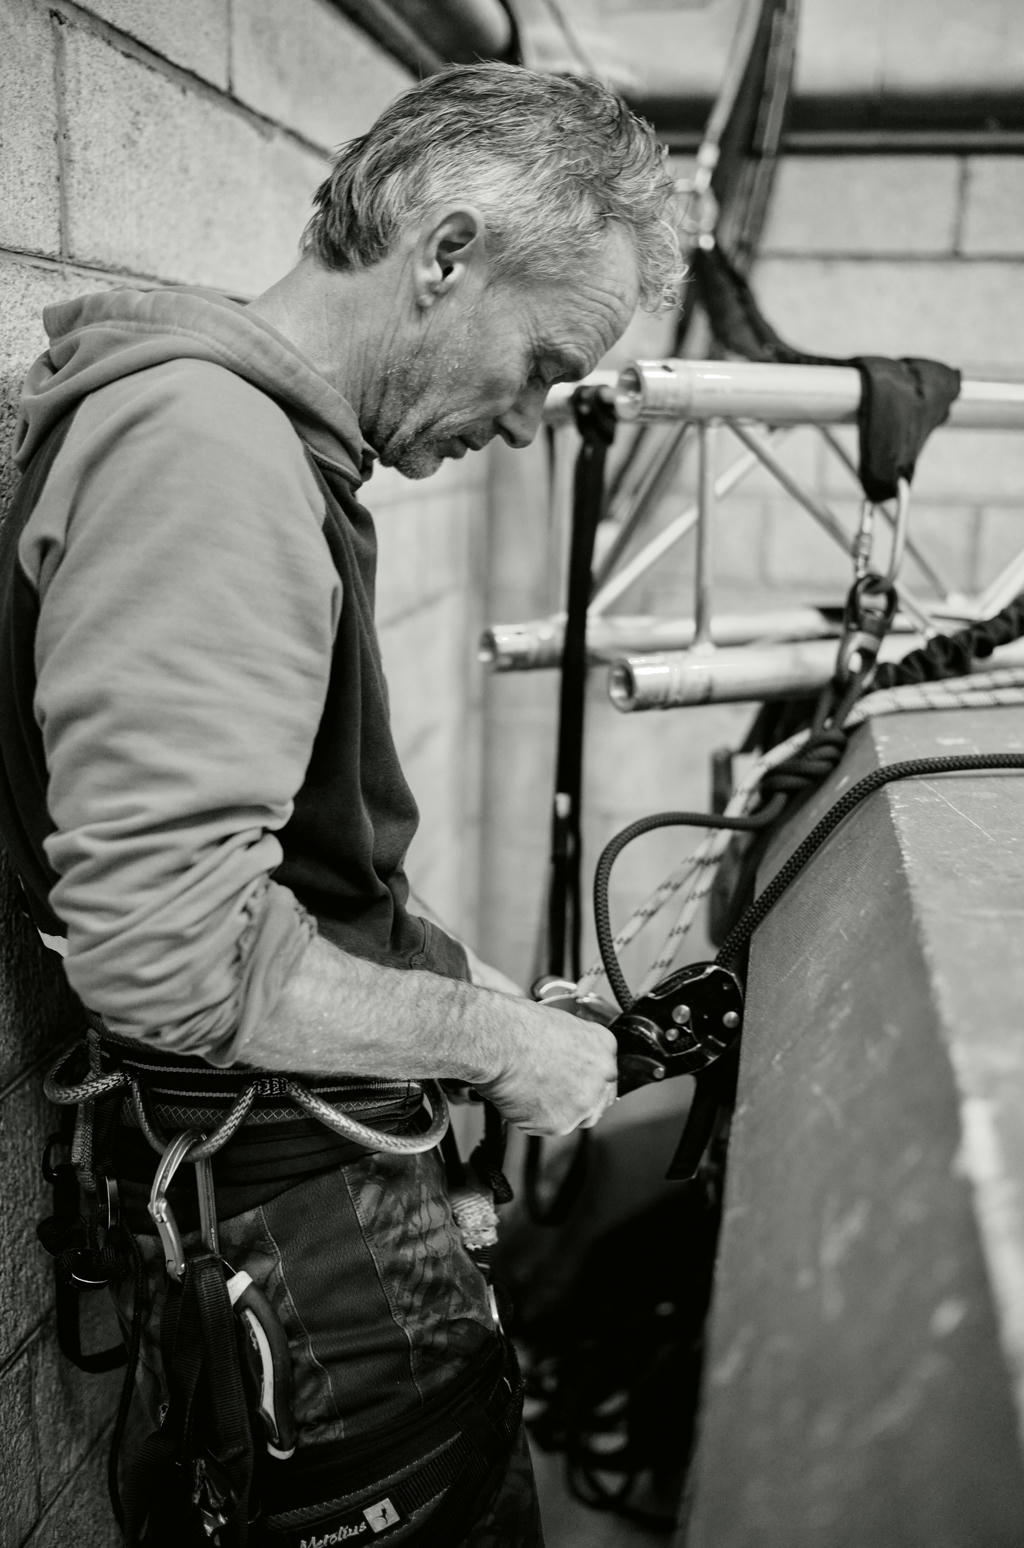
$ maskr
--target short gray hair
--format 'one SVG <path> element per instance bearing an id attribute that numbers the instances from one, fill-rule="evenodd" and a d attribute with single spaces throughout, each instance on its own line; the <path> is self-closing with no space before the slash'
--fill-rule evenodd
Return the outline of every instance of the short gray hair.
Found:
<path id="1" fill-rule="evenodd" d="M 595 80 L 539 73 L 498 62 L 445 68 L 399 96 L 364 135 L 343 145 L 314 197 L 315 211 L 304 232 L 302 249 L 333 269 L 363 269 L 388 255 L 402 226 L 438 201 L 456 198 L 476 203 L 487 219 L 492 273 L 497 277 L 561 281 L 602 243 L 611 222 L 631 236 L 638 267 L 641 305 L 651 311 L 676 302 L 685 268 L 672 218 L 674 184 L 651 126 L 633 114 L 619 97 Z"/>

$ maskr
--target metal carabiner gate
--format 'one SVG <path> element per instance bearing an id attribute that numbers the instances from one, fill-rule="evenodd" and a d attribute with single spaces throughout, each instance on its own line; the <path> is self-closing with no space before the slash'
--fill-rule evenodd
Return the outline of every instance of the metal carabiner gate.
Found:
<path id="1" fill-rule="evenodd" d="M 164 1253 L 165 1263 L 169 1277 L 180 1281 L 185 1275 L 186 1261 L 180 1230 L 167 1196 L 168 1191 L 179 1168 L 189 1155 L 206 1137 L 196 1130 L 183 1130 L 168 1144 L 156 1169 L 148 1203 L 148 1211 L 155 1225 Z M 200 1233 L 203 1244 L 210 1252 L 219 1255 L 219 1239 L 211 1160 L 207 1157 L 195 1161 Z"/>

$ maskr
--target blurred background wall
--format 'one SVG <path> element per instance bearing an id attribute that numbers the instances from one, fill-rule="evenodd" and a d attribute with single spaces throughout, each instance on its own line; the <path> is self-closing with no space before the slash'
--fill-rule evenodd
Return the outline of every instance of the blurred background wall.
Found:
<path id="1" fill-rule="evenodd" d="M 310 0 L 117 0 L 3 0 L 0 4 L 0 394 L 1 480 L 22 371 L 45 344 L 39 314 L 46 303 L 116 284 L 190 283 L 250 297 L 288 268 L 329 150 L 364 127 L 430 60 L 380 28 L 381 5 Z M 805 0 L 798 55 L 797 95 L 817 102 L 817 136 L 795 137 L 784 153 L 753 282 L 765 312 L 783 336 L 811 352 L 930 354 L 970 372 L 1024 374 L 1024 153 L 984 140 L 877 137 L 867 155 L 827 132 L 830 102 L 848 104 L 854 86 L 913 105 L 945 80 L 1005 92 L 1024 68 L 1021 10 L 1009 0 L 878 0 L 851 9 L 843 0 Z M 554 497 L 544 445 L 514 456 L 501 446 L 449 468 L 423 486 L 378 472 L 367 491 L 381 538 L 380 622 L 398 741 L 425 819 L 409 862 L 413 883 L 446 920 L 522 983 L 537 969 L 554 738 L 555 674 L 487 677 L 474 658 L 483 622 L 539 617 L 559 607 L 564 497 L 574 435 L 560 431 Z M 5 883 L 0 899 L 0 1168 L 0 1539 L 13 1545 L 113 1544 L 101 1473 L 116 1378 L 82 1378 L 56 1356 L 48 1263 L 34 1243 L 34 1224 L 46 1209 L 37 1160 L 52 1119 L 41 1098 L 41 1075 L 75 1021 Z M 708 752 L 742 732 L 750 711 L 732 707 L 625 718 L 613 710 L 595 673 L 588 711 L 585 876 L 604 842 L 627 821 L 663 807 L 706 806 Z M 1019 529 L 1023 452 L 1012 436 L 956 433 L 928 445 L 915 483 L 914 518 L 967 586 L 992 574 Z M 724 62 L 736 10 L 734 0 L 562 3 L 596 64 L 655 97 L 670 66 L 676 94 L 707 97 Z M 753 478 L 726 504 L 716 554 L 721 599 L 733 605 L 796 597 L 835 601 L 844 590 L 845 562 L 765 479 Z M 662 834 L 634 846 L 617 867 L 616 918 L 662 877 L 675 856 Z M 624 599 L 625 611 L 689 611 L 690 560 L 685 550 Z M 550 6 L 522 5 L 532 60 L 549 68 L 580 67 Z M 790 458 L 812 484 L 852 511 L 854 493 L 798 432 Z M 615 362 L 664 348 L 666 323 L 643 319 L 615 352 Z M 684 466 L 655 519 L 666 520 L 689 495 L 693 471 Z M 681 172 L 689 165 L 685 135 L 674 147 Z"/>

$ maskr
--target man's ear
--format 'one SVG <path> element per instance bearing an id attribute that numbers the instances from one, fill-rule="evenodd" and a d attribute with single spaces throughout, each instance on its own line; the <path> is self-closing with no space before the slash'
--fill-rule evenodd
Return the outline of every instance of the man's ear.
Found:
<path id="1" fill-rule="evenodd" d="M 416 243 L 414 267 L 415 298 L 418 306 L 428 308 L 465 284 L 467 277 L 483 269 L 486 262 L 486 238 L 484 217 L 476 207 L 469 205 L 448 205 L 434 212 L 424 220 Z"/>

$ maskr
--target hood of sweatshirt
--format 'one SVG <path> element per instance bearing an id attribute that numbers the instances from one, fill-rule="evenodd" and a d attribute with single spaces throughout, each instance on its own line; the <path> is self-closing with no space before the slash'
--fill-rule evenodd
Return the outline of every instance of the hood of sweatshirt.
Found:
<path id="1" fill-rule="evenodd" d="M 45 308 L 43 318 L 50 345 L 31 367 L 24 385 L 15 440 L 15 463 L 24 467 L 54 422 L 73 409 L 85 395 L 114 381 L 172 360 L 187 358 L 220 364 L 254 385 L 278 402 L 318 461 L 357 484 L 370 475 L 373 456 L 362 437 L 353 407 L 322 373 L 283 336 L 244 306 L 212 291 L 184 287 L 153 290 L 125 288 L 89 295 Z"/>

